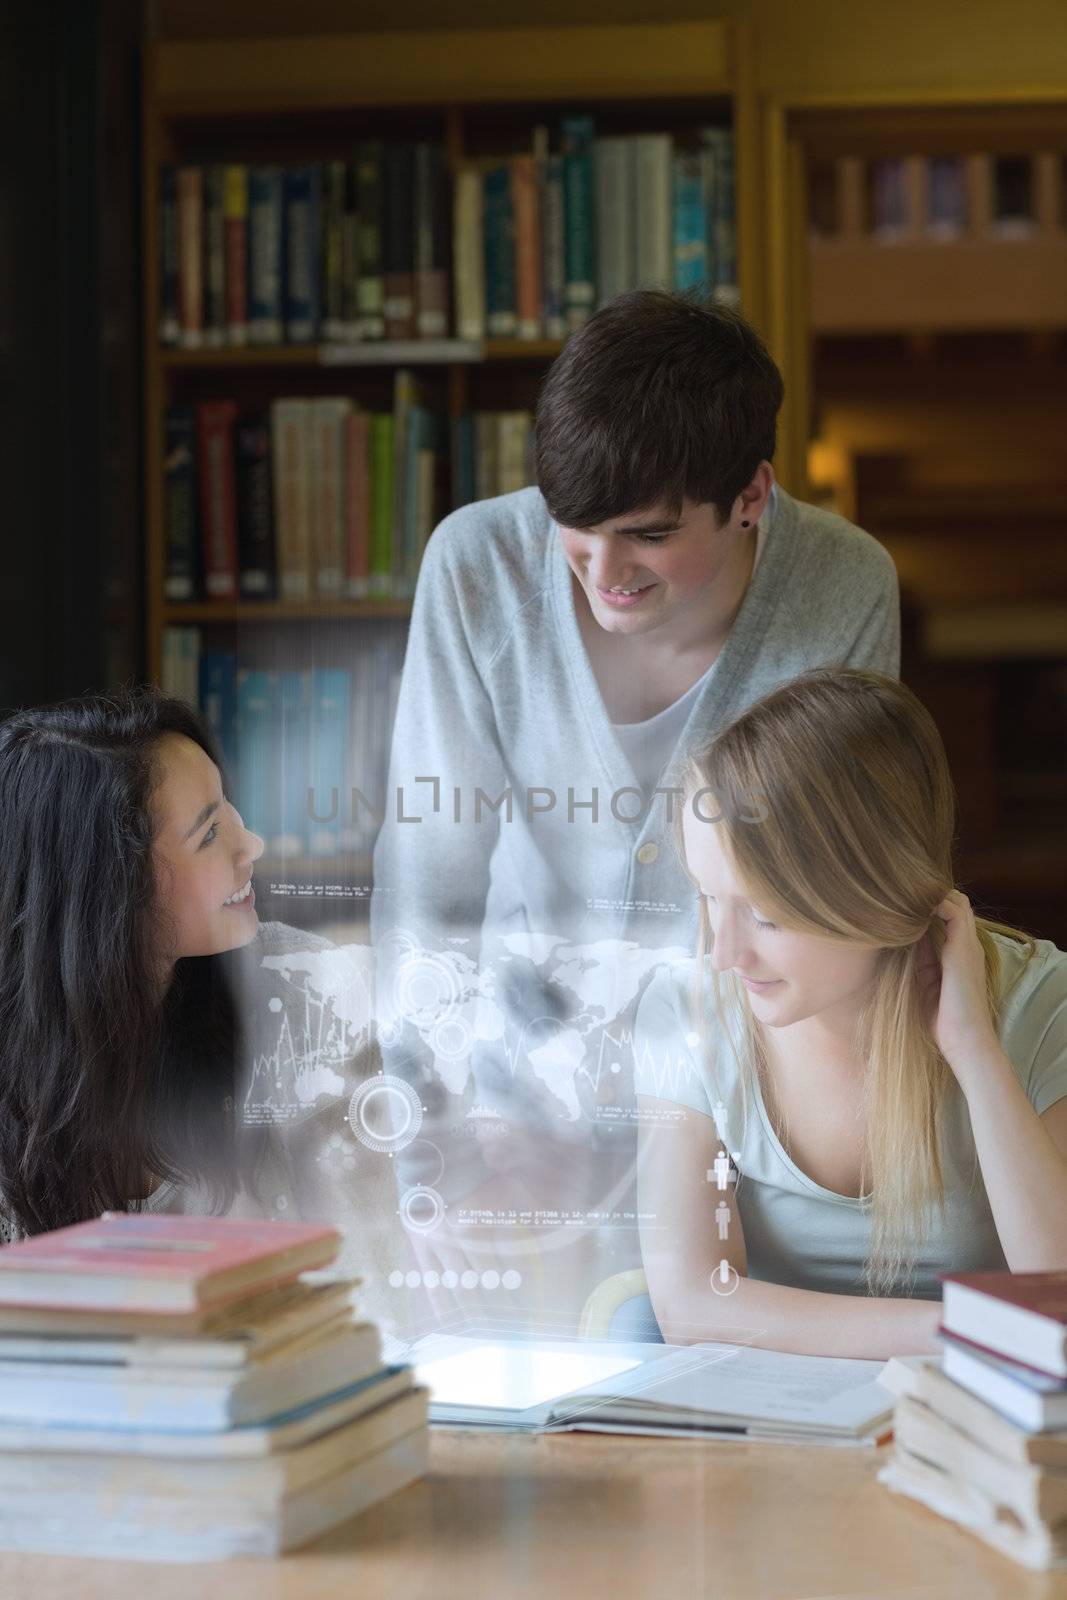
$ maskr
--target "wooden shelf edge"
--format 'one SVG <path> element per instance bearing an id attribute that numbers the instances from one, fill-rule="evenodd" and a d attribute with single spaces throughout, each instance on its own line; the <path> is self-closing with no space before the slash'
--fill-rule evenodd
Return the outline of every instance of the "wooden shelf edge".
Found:
<path id="1" fill-rule="evenodd" d="M 156 352 L 160 365 L 165 371 L 264 368 L 315 368 L 330 369 L 373 366 L 474 365 L 489 362 L 553 359 L 563 348 L 565 340 L 521 339 L 473 341 L 449 339 L 431 340 L 325 343 L 262 346 L 230 345 L 189 349 L 163 347 Z"/>
<path id="2" fill-rule="evenodd" d="M 157 43 L 152 51 L 158 111 L 165 116 L 237 115 L 284 111 L 317 111 L 366 105 L 476 104 L 531 101 L 552 103 L 601 98 L 670 98 L 730 95 L 733 85 L 733 26 L 726 20 L 695 22 L 377 32 L 300 37 L 170 41 Z"/>
<path id="3" fill-rule="evenodd" d="M 310 622 L 326 620 L 408 619 L 412 609 L 411 599 L 395 600 L 348 600 L 305 602 L 270 601 L 214 602 L 171 602 L 164 605 L 162 615 L 163 625 L 179 625 L 199 623 L 231 625 L 268 622 Z"/>

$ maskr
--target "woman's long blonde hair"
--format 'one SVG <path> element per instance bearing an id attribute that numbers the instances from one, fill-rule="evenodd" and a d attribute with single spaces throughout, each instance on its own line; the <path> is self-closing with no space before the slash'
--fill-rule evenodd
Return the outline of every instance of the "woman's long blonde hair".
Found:
<path id="1" fill-rule="evenodd" d="M 865 1268 L 867 1293 L 885 1294 L 909 1280 L 935 1204 L 945 1206 L 941 1140 L 947 1102 L 958 1091 L 954 1075 L 934 1042 L 916 982 L 921 942 L 927 934 L 938 956 L 946 935 L 935 909 L 953 888 L 954 792 L 942 742 L 933 719 L 913 693 L 887 676 L 851 669 L 823 668 L 808 672 L 764 697 L 708 744 L 691 752 L 685 783 L 686 806 L 703 790 L 715 798 L 700 800 L 700 815 L 720 815 L 721 843 L 752 901 L 784 928 L 834 940 L 882 947 L 857 1035 L 857 1053 L 864 1066 L 865 1137 L 860 1188 L 871 1209 L 871 1244 Z M 767 1061 L 761 1029 L 738 980 L 711 973 L 712 997 L 725 1025 L 723 1001 L 731 1000 L 741 1028 L 722 1030 L 738 1052 L 746 1104 Z M 985 955 L 987 1004 L 995 1021 L 1000 1000 L 1000 964 L 994 930 L 1034 950 L 1029 934 L 978 918 L 978 932 Z M 711 936 L 703 899 L 697 970 L 696 1028 L 703 1034 Z"/>

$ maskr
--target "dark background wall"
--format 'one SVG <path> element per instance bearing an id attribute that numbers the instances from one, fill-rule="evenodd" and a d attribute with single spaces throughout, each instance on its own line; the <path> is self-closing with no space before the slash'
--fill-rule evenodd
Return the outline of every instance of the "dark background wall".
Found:
<path id="1" fill-rule="evenodd" d="M 138 538 L 139 475 L 138 174 L 138 69 L 142 11 L 136 0 L 4 0 L 0 7 L 0 485 L 0 711 L 113 684 L 141 674 L 142 662 Z"/>

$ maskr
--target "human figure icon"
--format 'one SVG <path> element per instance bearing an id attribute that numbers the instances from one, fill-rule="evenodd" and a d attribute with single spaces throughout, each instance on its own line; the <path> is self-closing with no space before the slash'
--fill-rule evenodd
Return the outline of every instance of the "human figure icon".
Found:
<path id="1" fill-rule="evenodd" d="M 714 1104 L 712 1112 L 718 1136 L 724 1145 L 729 1146 L 727 1118 L 727 1110 L 724 1102 L 720 1099 Z"/>
<path id="2" fill-rule="evenodd" d="M 727 1240 L 729 1227 L 729 1209 L 724 1201 L 720 1201 L 715 1212 L 715 1217 L 718 1228 L 718 1237 L 721 1242 Z"/>
<path id="3" fill-rule="evenodd" d="M 730 1270 L 730 1266 L 728 1260 L 724 1257 L 720 1262 L 718 1270 L 719 1282 L 724 1285 L 729 1284 Z"/>
<path id="4" fill-rule="evenodd" d="M 720 1148 L 713 1165 L 713 1169 L 717 1186 L 720 1191 L 726 1191 L 729 1179 L 730 1163 L 725 1151 Z"/>

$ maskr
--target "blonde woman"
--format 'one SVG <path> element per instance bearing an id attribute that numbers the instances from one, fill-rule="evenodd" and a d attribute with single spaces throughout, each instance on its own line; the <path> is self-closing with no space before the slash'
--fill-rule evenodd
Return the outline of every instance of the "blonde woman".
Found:
<path id="1" fill-rule="evenodd" d="M 636 1040 L 642 1254 L 654 1313 L 669 1343 L 731 1337 L 743 1328 L 765 1346 L 791 1352 L 878 1358 L 937 1349 L 941 1272 L 996 1268 L 1017 1271 L 1067 1269 L 1067 956 L 1051 944 L 977 917 L 952 880 L 954 798 L 942 744 L 931 717 L 909 690 L 880 675 L 836 667 L 807 673 L 758 702 L 692 759 L 680 827 L 687 868 L 701 902 L 702 937 L 694 976 L 664 970 L 641 1001 Z"/>

